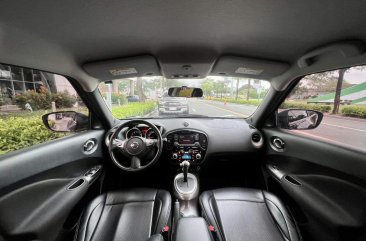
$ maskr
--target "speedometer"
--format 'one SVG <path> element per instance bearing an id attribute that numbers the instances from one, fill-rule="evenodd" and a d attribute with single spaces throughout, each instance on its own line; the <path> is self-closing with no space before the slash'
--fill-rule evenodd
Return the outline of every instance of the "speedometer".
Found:
<path id="1" fill-rule="evenodd" d="M 149 139 L 157 139 L 157 135 L 154 130 L 150 128 L 146 133 L 146 138 Z"/>
<path id="2" fill-rule="evenodd" d="M 126 134 L 126 138 L 129 139 L 129 138 L 139 136 L 137 137 L 142 137 L 142 135 L 141 131 L 137 128 L 133 128 L 129 130 L 128 130 Z"/>

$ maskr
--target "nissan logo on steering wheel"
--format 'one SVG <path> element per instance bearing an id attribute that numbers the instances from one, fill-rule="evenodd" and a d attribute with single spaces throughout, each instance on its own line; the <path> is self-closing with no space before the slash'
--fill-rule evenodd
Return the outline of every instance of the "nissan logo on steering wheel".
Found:
<path id="1" fill-rule="evenodd" d="M 139 147 L 139 143 L 135 141 L 134 142 L 130 144 L 130 147 L 133 149 L 137 149 Z"/>

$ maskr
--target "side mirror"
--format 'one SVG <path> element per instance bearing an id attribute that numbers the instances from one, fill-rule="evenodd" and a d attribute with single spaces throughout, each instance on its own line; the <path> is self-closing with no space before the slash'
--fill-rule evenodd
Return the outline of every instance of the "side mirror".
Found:
<path id="1" fill-rule="evenodd" d="M 305 130 L 314 129 L 319 126 L 323 118 L 323 114 L 320 112 L 312 110 L 296 109 L 289 109 L 278 113 L 278 123 L 280 128 L 287 129 Z"/>
<path id="2" fill-rule="evenodd" d="M 201 97 L 203 96 L 203 92 L 202 89 L 184 86 L 180 87 L 175 87 L 169 88 L 168 93 L 169 96 L 172 97 L 184 97 L 188 98 L 195 97 Z"/>
<path id="3" fill-rule="evenodd" d="M 87 115 L 80 113 L 72 111 L 63 111 L 59 112 L 54 112 L 43 115 L 42 118 L 44 125 L 49 129 L 56 132 L 76 132 L 88 129 L 89 125 L 89 118 Z"/>

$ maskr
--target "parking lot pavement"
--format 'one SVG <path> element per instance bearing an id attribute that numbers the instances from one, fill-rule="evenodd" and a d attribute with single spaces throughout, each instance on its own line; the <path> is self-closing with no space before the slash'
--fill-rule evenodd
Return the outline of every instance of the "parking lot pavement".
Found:
<path id="1" fill-rule="evenodd" d="M 324 115 L 322 122 L 319 127 L 313 130 L 306 130 L 302 131 L 294 130 L 292 132 L 312 138 L 315 138 L 322 141 L 331 142 L 335 144 L 347 146 L 353 148 L 366 150 L 366 119 L 348 118 L 328 115 Z M 198 115 L 204 115 L 213 117 L 244 118 L 248 117 L 256 110 L 257 106 L 238 104 L 213 101 L 196 99 L 189 99 L 189 114 Z M 149 116 L 153 117 L 158 117 L 158 112 L 156 111 Z"/>

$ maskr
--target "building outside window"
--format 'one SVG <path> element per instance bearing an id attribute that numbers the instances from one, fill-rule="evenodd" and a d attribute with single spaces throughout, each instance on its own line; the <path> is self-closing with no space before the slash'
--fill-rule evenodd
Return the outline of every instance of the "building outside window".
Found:
<path id="1" fill-rule="evenodd" d="M 37 93 L 41 92 L 43 88 L 50 93 L 65 92 L 65 91 L 72 95 L 76 95 L 75 89 L 70 88 L 70 84 L 63 78 L 59 78 L 58 75 L 53 74 L 32 69 L 24 68 L 13 66 L 8 65 L 0 64 L 0 106 L 7 105 L 14 105 L 14 99 L 17 94 L 21 94 L 27 91 L 33 91 Z"/>

